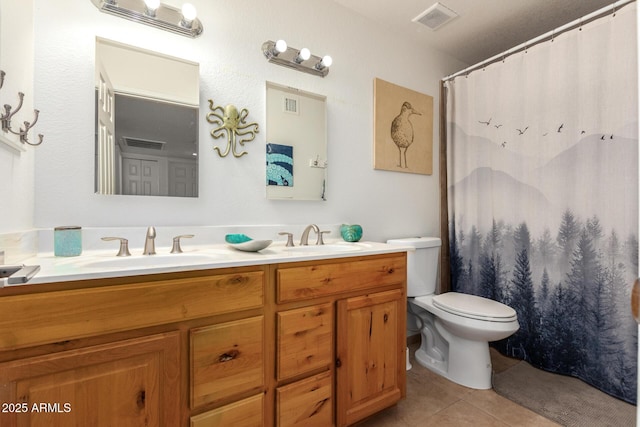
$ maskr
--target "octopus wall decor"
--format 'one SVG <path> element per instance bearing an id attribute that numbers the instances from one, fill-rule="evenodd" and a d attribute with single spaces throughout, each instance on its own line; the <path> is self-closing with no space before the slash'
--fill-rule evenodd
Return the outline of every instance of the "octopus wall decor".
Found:
<path id="1" fill-rule="evenodd" d="M 259 127 L 257 123 L 246 123 L 246 118 L 250 112 L 245 108 L 239 112 L 235 106 L 230 104 L 223 108 L 222 106 L 214 106 L 213 100 L 209 100 L 209 107 L 211 111 L 206 116 L 207 121 L 218 126 L 210 132 L 212 137 L 216 140 L 226 135 L 227 141 L 227 145 L 224 152 L 217 146 L 213 146 L 221 157 L 226 157 L 231 152 L 236 157 L 240 157 L 248 153 L 244 150 L 239 152 L 237 144 L 244 146 L 244 142 L 249 142 L 253 140 L 258 132 Z"/>

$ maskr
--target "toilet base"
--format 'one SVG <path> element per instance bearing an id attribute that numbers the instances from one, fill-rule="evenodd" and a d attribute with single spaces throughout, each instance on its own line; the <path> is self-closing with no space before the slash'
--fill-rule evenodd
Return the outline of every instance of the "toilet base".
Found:
<path id="1" fill-rule="evenodd" d="M 462 340 L 458 337 L 458 342 L 452 346 L 450 341 L 449 355 L 448 360 L 431 357 L 422 346 L 415 352 L 415 358 L 418 364 L 451 381 L 464 386 L 475 389 L 491 389 L 492 365 L 489 350 L 488 342 L 481 342 L 466 340 Z"/>

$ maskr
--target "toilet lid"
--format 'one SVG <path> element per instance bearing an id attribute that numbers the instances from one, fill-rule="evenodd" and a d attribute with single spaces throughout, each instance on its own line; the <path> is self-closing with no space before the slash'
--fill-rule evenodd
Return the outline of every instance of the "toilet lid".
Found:
<path id="1" fill-rule="evenodd" d="M 502 322 L 511 321 L 516 319 L 517 315 L 514 309 L 504 304 L 485 298 L 472 295 L 453 292 L 448 292 L 433 297 L 433 305 L 445 311 L 458 315 L 475 319 Z"/>

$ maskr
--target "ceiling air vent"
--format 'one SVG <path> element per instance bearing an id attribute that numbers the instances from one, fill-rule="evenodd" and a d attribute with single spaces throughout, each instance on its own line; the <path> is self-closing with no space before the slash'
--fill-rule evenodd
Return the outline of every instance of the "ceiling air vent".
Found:
<path id="1" fill-rule="evenodd" d="M 163 141 L 158 141 L 143 139 L 127 137 L 123 137 L 124 143 L 125 141 L 126 146 L 134 148 L 146 149 L 151 150 L 162 150 L 164 146 L 165 142 Z"/>
<path id="2" fill-rule="evenodd" d="M 440 28 L 444 25 L 458 16 L 455 12 L 442 4 L 438 2 L 423 12 L 412 20 L 413 22 L 417 22 L 424 25 L 434 31 Z"/>

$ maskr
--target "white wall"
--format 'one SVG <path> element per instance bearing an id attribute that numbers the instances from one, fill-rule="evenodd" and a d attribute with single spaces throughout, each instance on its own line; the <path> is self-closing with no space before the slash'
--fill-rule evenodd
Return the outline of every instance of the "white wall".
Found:
<path id="1" fill-rule="evenodd" d="M 23 106 L 12 119 L 12 128 L 17 131 L 24 121 L 33 122 L 33 99 L 34 95 L 33 84 L 33 4 L 27 1 L 0 0 L 0 69 L 6 72 L 4 84 L 0 92 L 0 105 L 10 104 L 14 112 L 19 104 L 18 91 L 25 94 Z M 0 233 L 11 231 L 26 230 L 33 227 L 34 215 L 34 148 L 28 147 L 24 152 L 11 148 L 0 141 Z M 19 137 L 0 131 L 0 137 L 20 147 Z M 29 137 L 29 141 L 38 141 L 32 132 Z M 0 244 L 0 250 L 5 245 Z M 22 18 L 15 19 L 16 15 Z"/>
<path id="2" fill-rule="evenodd" d="M 434 171 L 432 176 L 376 171 L 372 167 L 373 78 L 377 77 L 433 96 L 438 106 L 439 79 L 466 66 L 448 56 L 407 42 L 328 0 L 292 0 L 248 1 L 192 0 L 205 29 L 199 39 L 186 38 L 99 12 L 89 0 L 35 0 L 35 103 L 41 110 L 39 129 L 47 139 L 36 151 L 35 186 L 35 227 L 47 228 L 59 225 L 103 226 L 190 225 L 256 225 L 360 222 L 369 241 L 409 235 L 439 235 L 439 204 L 438 155 L 434 156 Z M 94 49 L 96 35 L 201 63 L 200 198 L 192 199 L 95 195 L 93 185 L 94 112 Z M 328 124 L 328 182 L 326 202 L 274 201 L 265 199 L 265 81 L 271 81 L 327 96 Z M 250 110 L 249 121 L 257 121 L 262 128 L 255 141 L 245 144 L 248 156 L 220 158 L 212 147 L 221 143 L 208 136 L 212 126 L 205 121 L 209 98 L 217 105 L 230 103 Z M 264 41 L 284 38 L 292 47 L 307 47 L 316 55 L 331 54 L 335 62 L 325 79 L 267 63 L 260 49 Z M 438 153 L 438 108 L 434 117 L 434 153 Z M 179 0 L 164 1 L 179 6 Z"/>

